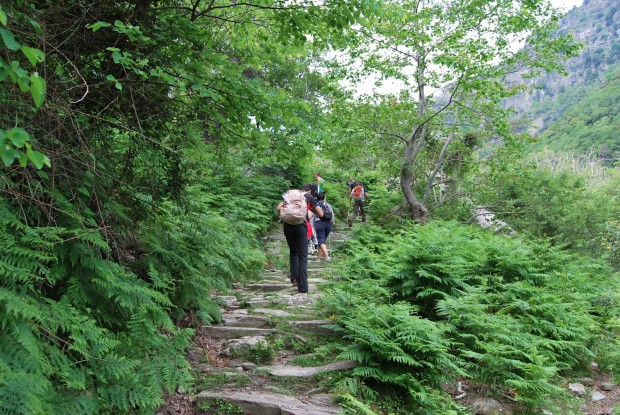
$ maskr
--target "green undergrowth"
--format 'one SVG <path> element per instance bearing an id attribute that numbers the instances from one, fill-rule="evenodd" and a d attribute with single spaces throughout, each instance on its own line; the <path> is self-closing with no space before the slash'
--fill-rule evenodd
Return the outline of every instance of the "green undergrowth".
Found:
<path id="1" fill-rule="evenodd" d="M 614 370 L 618 363 L 617 323 L 620 309 L 618 296 L 619 278 L 604 263 L 563 251 L 539 240 L 496 235 L 474 227 L 439 221 L 423 226 L 413 225 L 389 229 L 369 226 L 359 229 L 343 249 L 347 257 L 338 270 L 344 281 L 333 283 L 324 299 L 325 308 L 337 322 L 345 347 L 341 357 L 356 360 L 360 363 L 337 391 L 348 399 L 350 407 L 356 406 L 352 397 L 375 409 L 388 403 L 385 413 L 395 406 L 410 414 L 457 414 L 460 410 L 441 387 L 444 383 L 452 384 L 461 379 L 487 386 L 498 397 L 512 395 L 526 411 L 566 399 L 563 388 L 563 378 L 582 371 L 594 360 L 605 370 Z M 395 390 L 399 404 L 389 397 Z"/>
<path id="2" fill-rule="evenodd" d="M 0 323 L 0 414 L 38 414 L 61 413 L 98 414 L 151 413 L 179 386 L 191 388 L 192 376 L 184 355 L 193 334 L 192 326 L 220 321 L 220 306 L 214 299 L 214 293 L 227 291 L 233 282 L 252 277 L 263 269 L 266 260 L 259 237 L 267 231 L 273 211 L 273 205 L 286 185 L 283 179 L 256 174 L 243 176 L 230 173 L 205 176 L 186 188 L 180 200 L 155 202 L 150 196 L 135 193 L 132 206 L 124 207 L 114 200 L 101 197 L 98 216 L 93 216 L 85 194 L 70 201 L 60 192 L 38 188 L 37 197 L 59 208 L 49 217 L 45 207 L 24 209 L 0 199 Z M 6 177 L 2 185 L 6 188 L 18 188 Z M 99 227 L 94 219 L 104 221 Z"/>
<path id="3" fill-rule="evenodd" d="M 229 385 L 232 387 L 245 387 L 250 385 L 252 381 L 251 377 L 246 374 L 237 372 L 231 373 L 224 372 L 220 373 L 195 373 L 194 375 L 196 380 L 193 386 L 193 390 L 200 391 L 222 388 L 222 385 Z"/>

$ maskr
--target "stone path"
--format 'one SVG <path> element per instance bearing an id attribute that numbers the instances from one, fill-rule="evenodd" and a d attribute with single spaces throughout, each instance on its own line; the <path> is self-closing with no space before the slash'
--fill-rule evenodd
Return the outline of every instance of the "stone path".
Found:
<path id="1" fill-rule="evenodd" d="M 329 372 L 349 370 L 355 366 L 354 361 L 339 361 L 314 354 L 314 347 L 329 341 L 335 333 L 329 326 L 334 324 L 315 307 L 321 295 L 321 287 L 335 277 L 333 263 L 318 262 L 315 255 L 310 255 L 308 266 L 309 294 L 296 294 L 296 288 L 289 283 L 288 268 L 288 249 L 281 229 L 277 229 L 265 238 L 269 264 L 259 281 L 234 286 L 234 296 L 221 296 L 223 324 L 206 327 L 197 338 L 202 347 L 194 356 L 193 366 L 197 374 L 198 393 L 193 397 L 196 405 L 206 414 L 289 415 L 336 415 L 340 409 L 321 382 L 321 375 Z M 347 238 L 350 228 L 337 228 L 331 235 L 331 245 L 334 261 L 338 261 L 337 249 Z"/>

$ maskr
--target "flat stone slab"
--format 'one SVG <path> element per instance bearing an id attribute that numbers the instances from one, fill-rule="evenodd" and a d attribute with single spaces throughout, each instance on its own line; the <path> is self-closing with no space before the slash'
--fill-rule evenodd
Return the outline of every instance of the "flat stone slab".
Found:
<path id="1" fill-rule="evenodd" d="M 335 404 L 328 404 L 324 400 L 303 402 L 297 398 L 273 393 L 263 392 L 258 393 L 254 392 L 227 390 L 221 390 L 219 391 L 204 391 L 196 395 L 196 401 L 202 401 L 219 398 L 231 403 L 238 407 L 242 410 L 244 415 L 338 415 L 339 409 Z"/>
<path id="2" fill-rule="evenodd" d="M 302 331 L 316 333 L 316 334 L 333 335 L 337 333 L 332 329 L 325 327 L 327 325 L 333 325 L 335 321 L 327 320 L 311 320 L 309 321 L 295 321 L 291 322 L 292 327 L 297 330 Z"/>
<path id="3" fill-rule="evenodd" d="M 270 309 L 258 308 L 253 310 L 253 312 L 257 314 L 262 314 L 277 317 L 290 317 L 294 316 L 294 314 L 287 312 L 283 310 L 275 309 Z"/>
<path id="4" fill-rule="evenodd" d="M 225 307 L 230 308 L 238 308 L 240 307 L 238 299 L 234 296 L 218 295 L 217 297 L 216 295 L 216 300 L 220 301 Z"/>
<path id="5" fill-rule="evenodd" d="M 250 306 L 255 307 L 262 307 L 267 306 L 272 303 L 272 301 L 267 299 L 255 299 L 251 300 L 248 300 L 247 302 Z"/>
<path id="6" fill-rule="evenodd" d="M 222 339 L 234 339 L 243 337 L 248 336 L 256 336 L 267 335 L 275 332 L 277 330 L 270 329 L 247 327 L 214 326 L 205 326 L 203 327 L 205 335 L 213 338 Z"/>
<path id="7" fill-rule="evenodd" d="M 357 366 L 357 361 L 348 360 L 346 361 L 342 361 L 336 362 L 322 366 L 314 367 L 308 367 L 285 365 L 278 365 L 262 367 L 257 368 L 257 370 L 263 370 L 273 376 L 290 377 L 311 377 L 321 373 L 351 369 Z"/>
<path id="8" fill-rule="evenodd" d="M 277 283 L 259 283 L 255 284 L 249 284 L 247 287 L 248 289 L 253 290 L 268 292 L 280 291 L 291 287 L 291 284 Z"/>
<path id="9" fill-rule="evenodd" d="M 252 316 L 231 313 L 231 314 L 223 314 L 223 321 L 226 326 L 239 327 L 270 328 L 271 327 L 269 318 L 262 316 Z"/>

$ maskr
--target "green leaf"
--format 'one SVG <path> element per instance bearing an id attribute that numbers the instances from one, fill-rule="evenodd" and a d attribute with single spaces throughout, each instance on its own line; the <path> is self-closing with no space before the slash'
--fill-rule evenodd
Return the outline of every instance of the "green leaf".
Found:
<path id="1" fill-rule="evenodd" d="M 0 5 L 0 23 L 5 26 L 7 25 L 7 16 L 5 12 L 4 11 Z"/>
<path id="2" fill-rule="evenodd" d="M 45 58 L 45 54 L 40 50 L 35 48 L 32 48 L 27 46 L 23 46 L 22 45 L 21 50 L 28 59 L 30 62 L 32 66 L 34 66 L 38 63 L 43 62 Z"/>
<path id="3" fill-rule="evenodd" d="M 19 157 L 19 152 L 12 147 L 6 143 L 0 146 L 0 157 L 2 160 L 5 166 L 11 166 L 14 161 L 16 157 Z"/>
<path id="4" fill-rule="evenodd" d="M 26 153 L 28 157 L 29 160 L 34 164 L 37 169 L 40 169 L 45 165 L 49 167 L 51 166 L 49 158 L 42 153 L 37 151 L 34 151 L 29 148 L 28 148 Z"/>
<path id="5" fill-rule="evenodd" d="M 13 145 L 19 148 L 23 147 L 25 143 L 29 141 L 30 137 L 27 131 L 19 127 L 15 127 L 6 131 L 7 138 L 11 141 Z"/>
<path id="6" fill-rule="evenodd" d="M 30 77 L 31 84 L 30 87 L 30 92 L 37 108 L 41 106 L 45 98 L 45 93 L 46 87 L 45 80 L 38 75 L 37 73 L 33 73 Z"/>
<path id="7" fill-rule="evenodd" d="M 27 162 L 28 158 L 26 154 L 24 153 L 20 153 L 19 158 L 19 163 L 21 167 L 25 167 L 27 166 Z"/>
<path id="8" fill-rule="evenodd" d="M 87 25 L 86 27 L 93 30 L 93 32 L 95 32 L 101 28 L 107 27 L 111 26 L 111 24 L 106 22 L 98 21 L 100 22 L 95 22 L 97 23 Z"/>
<path id="9" fill-rule="evenodd" d="M 7 29 L 0 28 L 0 35 L 2 38 L 6 47 L 11 50 L 16 50 L 20 49 L 20 44 L 16 41 L 12 32 Z"/>

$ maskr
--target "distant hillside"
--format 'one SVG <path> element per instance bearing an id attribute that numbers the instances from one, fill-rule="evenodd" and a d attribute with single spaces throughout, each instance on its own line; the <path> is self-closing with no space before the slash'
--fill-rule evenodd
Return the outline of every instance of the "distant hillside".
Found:
<path id="1" fill-rule="evenodd" d="M 575 151 L 588 151 L 592 148 L 609 158 L 618 146 L 613 142 L 618 140 L 605 133 L 614 129 L 611 125 L 598 131 L 602 121 L 609 118 L 616 121 L 618 92 L 615 97 L 604 89 L 617 87 L 615 77 L 605 75 L 620 62 L 620 3 L 616 0 L 584 0 L 584 4 L 571 10 L 560 23 L 559 33 L 572 33 L 578 41 L 583 42 L 585 46 L 581 54 L 567 62 L 568 76 L 564 77 L 555 72 L 528 82 L 535 88 L 532 93 L 520 95 L 508 101 L 506 105 L 515 109 L 520 117 L 529 121 L 529 132 L 541 135 L 541 146 L 547 145 L 551 148 Z M 581 109 L 585 106 L 598 109 L 593 113 L 584 113 Z M 582 125 L 589 127 L 573 131 L 568 129 Z M 594 102 L 594 98 L 588 98 L 590 94 L 595 94 L 599 102 Z M 561 125 L 555 125 L 558 120 Z M 605 109 L 606 104 L 611 106 Z"/>
<path id="2" fill-rule="evenodd" d="M 541 102 L 535 102 L 528 113 L 539 118 L 544 116 L 556 120 L 547 126 L 540 134 L 540 139 L 535 149 L 548 148 L 554 150 L 572 151 L 580 153 L 593 153 L 611 162 L 620 160 L 620 63 L 607 70 L 602 80 L 586 86 L 579 86 L 568 88 L 558 95 L 557 99 L 548 99 Z"/>

